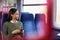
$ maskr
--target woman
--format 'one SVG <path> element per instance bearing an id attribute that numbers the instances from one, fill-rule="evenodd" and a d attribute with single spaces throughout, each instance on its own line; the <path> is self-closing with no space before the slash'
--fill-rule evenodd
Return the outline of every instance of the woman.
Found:
<path id="1" fill-rule="evenodd" d="M 10 21 L 5 22 L 3 26 L 3 36 L 6 37 L 14 37 L 18 35 L 22 36 L 23 32 L 23 27 L 22 22 L 18 21 L 17 22 L 19 15 L 19 13 L 17 9 L 13 8 L 11 8 L 8 15 L 9 17 L 8 21 L 9 20 Z"/>

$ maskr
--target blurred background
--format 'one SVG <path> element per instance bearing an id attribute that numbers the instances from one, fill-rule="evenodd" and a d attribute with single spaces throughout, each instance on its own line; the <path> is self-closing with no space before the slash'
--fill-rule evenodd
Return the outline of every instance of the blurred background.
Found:
<path id="1" fill-rule="evenodd" d="M 22 21 L 24 30 L 25 32 L 24 31 L 24 36 L 23 40 L 26 40 L 24 39 L 29 40 L 59 40 L 60 38 L 60 7 L 59 3 L 60 5 L 60 0 L 0 0 L 0 40 L 3 40 L 2 30 L 3 26 L 3 23 L 7 20 L 9 11 L 11 8 L 15 8 L 18 9 L 19 13 L 19 21 Z M 18 39 L 12 38 L 9 40 L 16 40 Z M 20 40 L 19 37 L 18 40 Z M 21 18 L 20 16 L 21 13 Z"/>

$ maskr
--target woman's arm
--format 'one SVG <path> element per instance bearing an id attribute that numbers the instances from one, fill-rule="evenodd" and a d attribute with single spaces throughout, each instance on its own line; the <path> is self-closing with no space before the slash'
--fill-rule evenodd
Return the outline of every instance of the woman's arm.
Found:
<path id="1" fill-rule="evenodd" d="M 7 25 L 9 25 L 5 23 L 4 22 L 2 31 L 4 40 L 6 40 L 7 39 L 8 40 L 8 28 Z"/>
<path id="2" fill-rule="evenodd" d="M 20 33 L 20 31 L 21 30 L 17 29 L 13 31 L 12 32 L 13 36 L 15 34 Z"/>
<path id="3" fill-rule="evenodd" d="M 23 33 L 24 33 L 23 24 L 21 21 L 21 30 L 19 30 Z"/>
<path id="4" fill-rule="evenodd" d="M 2 29 L 3 35 L 4 36 L 8 36 L 8 28 L 6 23 L 4 23 L 3 26 L 3 31 Z"/>
<path id="5" fill-rule="evenodd" d="M 20 36 L 23 37 L 24 37 L 24 33 L 23 24 L 21 21 L 21 25 Z"/>

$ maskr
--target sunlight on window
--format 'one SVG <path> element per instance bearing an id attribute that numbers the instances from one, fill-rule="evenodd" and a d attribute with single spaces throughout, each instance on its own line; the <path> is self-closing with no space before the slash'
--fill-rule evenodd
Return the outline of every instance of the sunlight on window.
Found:
<path id="1" fill-rule="evenodd" d="M 54 8 L 53 13 L 54 13 L 53 16 L 53 20 L 54 28 L 59 29 L 60 29 L 60 0 L 54 0 L 54 5 L 53 10 Z"/>
<path id="2" fill-rule="evenodd" d="M 42 4 L 47 3 L 47 0 L 24 0 L 24 4 Z"/>
<path id="3" fill-rule="evenodd" d="M 54 11 L 55 9 L 54 14 L 54 19 L 53 17 L 54 21 L 53 19 L 55 28 L 60 29 L 60 0 L 55 0 L 55 1 L 54 5 L 55 3 L 54 9 L 55 7 Z"/>
<path id="4" fill-rule="evenodd" d="M 24 6 L 23 8 L 23 12 L 27 12 L 34 13 L 46 13 L 46 10 L 47 6 Z"/>
<path id="5" fill-rule="evenodd" d="M 60 24 L 60 0 L 58 1 L 57 2 L 57 7 L 56 18 L 56 22 L 59 26 Z"/>

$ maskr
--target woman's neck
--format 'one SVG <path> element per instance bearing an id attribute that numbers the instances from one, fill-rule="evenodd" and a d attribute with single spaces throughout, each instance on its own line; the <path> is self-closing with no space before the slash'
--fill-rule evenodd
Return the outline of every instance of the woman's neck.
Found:
<path id="1" fill-rule="evenodd" d="M 14 19 L 11 20 L 12 23 L 16 23 L 18 21 Z"/>

